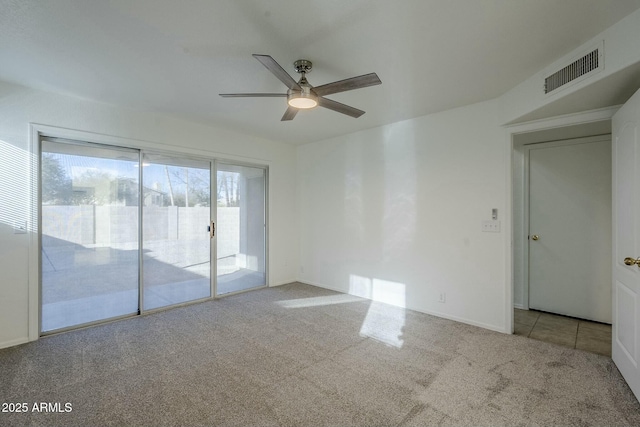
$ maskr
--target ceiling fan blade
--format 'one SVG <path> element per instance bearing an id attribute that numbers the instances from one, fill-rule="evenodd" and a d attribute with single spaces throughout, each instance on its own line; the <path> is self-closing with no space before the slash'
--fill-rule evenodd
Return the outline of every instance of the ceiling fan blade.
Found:
<path id="1" fill-rule="evenodd" d="M 296 81 L 270 56 L 268 55 L 253 54 L 253 56 L 259 61 L 270 71 L 283 83 L 291 90 L 302 90 Z"/>
<path id="2" fill-rule="evenodd" d="M 227 98 L 242 97 L 287 97 L 287 94 L 273 93 L 233 93 L 229 94 L 219 94 L 219 96 Z"/>
<path id="3" fill-rule="evenodd" d="M 318 96 L 323 96 L 336 93 L 357 89 L 380 84 L 382 83 L 376 73 L 372 73 L 360 76 L 334 82 L 319 86 L 314 87 L 313 90 Z"/>
<path id="4" fill-rule="evenodd" d="M 294 107 L 289 106 L 285 112 L 281 119 L 281 121 L 286 121 L 293 120 L 293 119 L 296 115 L 298 111 L 298 109 Z"/>
<path id="5" fill-rule="evenodd" d="M 318 101 L 318 105 L 335 111 L 341 113 L 348 115 L 352 117 L 357 118 L 364 114 L 366 112 L 350 106 L 325 98 L 319 97 Z"/>

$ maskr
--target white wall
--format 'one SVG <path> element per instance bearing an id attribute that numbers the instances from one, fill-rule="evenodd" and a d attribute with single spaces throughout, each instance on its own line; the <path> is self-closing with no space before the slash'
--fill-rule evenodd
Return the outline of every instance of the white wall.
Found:
<path id="1" fill-rule="evenodd" d="M 160 114 L 147 113 L 34 90 L 0 81 L 0 272 L 0 348 L 26 341 L 29 335 L 29 308 L 28 299 L 30 234 L 14 234 L 13 224 L 25 224 L 29 217 L 30 204 L 34 202 L 30 197 L 30 176 L 36 172 L 32 167 L 29 157 L 30 130 L 29 122 L 131 139 L 138 147 L 240 160 L 269 165 L 269 232 L 269 281 L 272 286 L 295 280 L 297 265 L 297 239 L 290 226 L 297 223 L 295 212 L 295 149 L 288 145 L 244 135 L 205 125 L 192 123 Z M 30 224 L 31 232 L 37 231 Z"/>
<path id="2" fill-rule="evenodd" d="M 503 224 L 506 217 L 506 182 L 507 154 L 504 149 L 504 131 L 500 128 L 499 105 L 495 100 L 302 146 L 298 150 L 300 249 L 301 281 L 375 299 L 501 331 L 505 331 L 505 256 L 508 246 L 504 233 L 481 233 L 481 221 L 491 219 L 491 208 L 498 208 Z M 441 292 L 446 292 L 446 303 L 437 302 Z"/>

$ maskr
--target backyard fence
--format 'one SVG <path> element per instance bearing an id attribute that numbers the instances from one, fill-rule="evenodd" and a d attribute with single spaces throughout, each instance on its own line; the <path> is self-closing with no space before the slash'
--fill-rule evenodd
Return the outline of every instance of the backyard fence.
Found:
<path id="1" fill-rule="evenodd" d="M 43 205 L 42 210 L 42 223 L 43 237 L 48 237 L 47 245 L 79 244 L 84 246 L 99 247 L 116 246 L 138 242 L 138 206 L 96 206 L 92 205 L 72 206 L 55 206 Z M 207 228 L 210 220 L 210 207 L 178 207 L 174 206 L 164 207 L 149 206 L 143 208 L 143 241 L 174 240 L 199 240 L 208 238 Z M 218 207 L 216 230 L 218 241 L 218 259 L 240 253 L 240 207 Z"/>

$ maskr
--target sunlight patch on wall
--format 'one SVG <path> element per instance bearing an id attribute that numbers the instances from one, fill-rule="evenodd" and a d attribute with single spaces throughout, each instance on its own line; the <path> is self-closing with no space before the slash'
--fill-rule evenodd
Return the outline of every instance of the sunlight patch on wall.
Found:
<path id="1" fill-rule="evenodd" d="M 404 342 L 403 336 L 406 317 L 405 311 L 406 303 L 406 288 L 404 284 L 396 282 L 368 278 L 351 274 L 350 279 L 350 294 L 372 299 L 369 309 L 361 327 L 360 335 L 364 336 L 394 347 L 401 348 Z"/>
<path id="2" fill-rule="evenodd" d="M 0 223 L 16 228 L 23 228 L 26 233 L 28 215 L 29 199 L 29 194 L 28 181 L 24 178 L 27 176 L 29 165 L 29 154 L 25 151 L 10 144 L 0 139 Z"/>
<path id="3" fill-rule="evenodd" d="M 350 274 L 349 294 L 361 297 L 363 298 L 372 299 L 372 287 L 371 280 L 372 279 L 352 274 L 351 276 Z"/>

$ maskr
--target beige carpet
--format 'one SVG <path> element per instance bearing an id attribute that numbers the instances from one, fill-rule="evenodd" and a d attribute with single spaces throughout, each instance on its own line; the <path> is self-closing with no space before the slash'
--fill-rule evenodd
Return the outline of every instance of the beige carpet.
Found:
<path id="1" fill-rule="evenodd" d="M 271 426 L 307 426 L 544 425 L 585 426 L 640 425 L 640 405 L 627 387 L 610 358 L 517 336 L 510 336 L 297 283 L 275 288 L 260 290 L 87 329 L 49 337 L 22 346 L 0 350 L 0 402 L 27 404 L 27 413 L 0 413 L 1 426 L 134 426 L 190 425 Z M 33 405 L 42 402 L 55 412 L 33 412 Z M 69 402 L 71 411 L 62 413 Z"/>

